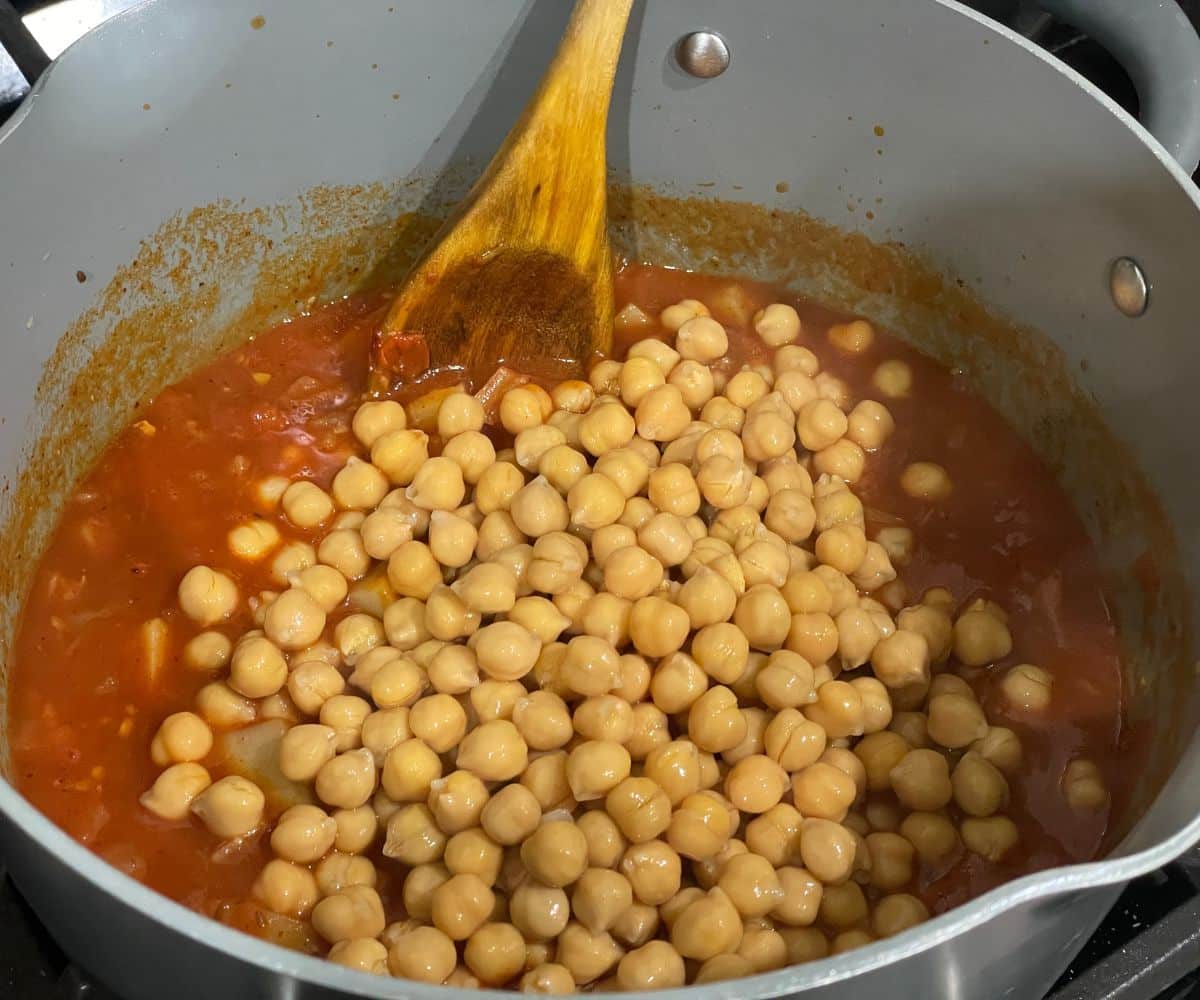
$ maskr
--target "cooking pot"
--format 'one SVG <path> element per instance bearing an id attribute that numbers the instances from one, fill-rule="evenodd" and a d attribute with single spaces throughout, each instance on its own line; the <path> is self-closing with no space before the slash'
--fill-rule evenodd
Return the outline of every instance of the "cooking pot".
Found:
<path id="1" fill-rule="evenodd" d="M 822 961 L 688 991 L 692 996 L 1041 997 L 1130 878 L 1161 866 L 1200 837 L 1200 742 L 1193 738 L 1200 702 L 1190 638 L 1200 571 L 1195 427 L 1199 424 L 1200 200 L 1186 177 L 1200 156 L 1200 44 L 1172 0 L 1054 0 L 1044 6 L 1088 29 L 1124 60 L 1139 88 L 1147 132 L 1084 81 L 1019 37 L 947 0 L 650 0 L 633 14 L 610 121 L 615 241 L 626 252 L 662 263 L 755 273 L 874 317 L 965 373 L 1037 448 L 1072 495 L 1114 576 L 1113 606 L 1127 643 L 1126 713 L 1146 752 L 1130 756 L 1132 794 L 1105 860 L 1027 875 L 896 937 Z M 70 486 L 140 399 L 249 331 L 403 262 L 393 248 L 428 230 L 420 219 L 445 211 L 495 148 L 540 75 L 570 10 L 565 0 L 362 0 L 334 5 L 308 0 L 156 0 L 108 21 L 57 59 L 0 135 L 0 516 L 0 639 L 6 646 L 35 557 Z M 12 876 L 69 955 L 127 997 L 441 997 L 445 989 L 370 977 L 249 938 L 168 901 L 98 860 L 0 782 L 3 848 Z M 676 41 L 700 28 L 719 34 L 730 56 L 725 72 L 703 79 L 681 69 Z"/>

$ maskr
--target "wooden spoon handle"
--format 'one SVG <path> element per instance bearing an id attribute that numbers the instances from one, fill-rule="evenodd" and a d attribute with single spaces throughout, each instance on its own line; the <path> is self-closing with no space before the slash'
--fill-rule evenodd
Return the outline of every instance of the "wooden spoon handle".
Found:
<path id="1" fill-rule="evenodd" d="M 419 264 L 384 321 L 385 334 L 417 330 L 432 333 L 430 321 L 441 306 L 427 299 L 429 290 L 465 259 L 484 260 L 495 251 L 532 251 L 573 262 L 582 275 L 609 273 L 607 287 L 593 290 L 598 299 L 611 294 L 611 264 L 606 228 L 606 124 L 613 80 L 633 0 L 578 0 L 557 52 L 531 101 L 479 180 L 433 240 L 433 248 Z M 611 318 L 611 305 L 600 304 L 605 320 Z"/>

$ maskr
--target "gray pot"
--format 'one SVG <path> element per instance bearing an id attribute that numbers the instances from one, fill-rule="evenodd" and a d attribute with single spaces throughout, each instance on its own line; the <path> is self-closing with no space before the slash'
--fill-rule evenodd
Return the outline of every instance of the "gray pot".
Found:
<path id="1" fill-rule="evenodd" d="M 1200 540 L 1189 519 L 1200 506 L 1195 444 L 1200 210 L 1186 175 L 1200 154 L 1199 45 L 1172 2 L 1054 2 L 1055 10 L 1088 23 L 1128 62 L 1159 143 L 1088 85 L 1019 38 L 943 0 L 652 0 L 635 12 L 614 103 L 609 154 L 616 173 L 643 187 L 617 199 L 617 243 L 662 261 L 755 272 L 880 318 L 942 359 L 961 364 L 1056 468 L 1119 579 L 1115 603 L 1129 648 L 1128 714 L 1155 734 L 1119 842 L 1104 861 L 1028 875 L 902 935 L 838 957 L 700 991 L 707 996 L 1036 997 L 1054 981 L 1128 879 L 1161 866 L 1200 837 L 1200 748 L 1192 737 L 1199 706 L 1190 637 Z M 62 496 L 134 404 L 201 359 L 312 296 L 340 293 L 390 261 L 387 251 L 415 208 L 435 211 L 454 199 L 501 139 L 545 64 L 569 11 L 565 0 L 356 0 L 335 5 L 308 0 L 157 0 L 108 22 L 59 58 L 0 136 L 0 476 L 2 628 L 5 647 L 29 572 Z M 100 862 L 0 782 L 3 847 L 13 877 L 71 957 L 131 998 L 366 996 L 440 998 L 444 989 L 371 978 L 244 937 L 165 900 Z M 700 27 L 720 31 L 733 55 L 727 73 L 706 81 L 682 73 L 671 54 L 679 37 Z M 1121 258 L 1133 258 L 1153 288 L 1146 314 L 1134 320 L 1113 306 L 1111 274 L 1129 311 L 1138 311 L 1138 272 Z M 1159 585 L 1144 593 L 1129 567 L 1152 561 Z M 933 269 L 960 276 L 939 286 Z"/>

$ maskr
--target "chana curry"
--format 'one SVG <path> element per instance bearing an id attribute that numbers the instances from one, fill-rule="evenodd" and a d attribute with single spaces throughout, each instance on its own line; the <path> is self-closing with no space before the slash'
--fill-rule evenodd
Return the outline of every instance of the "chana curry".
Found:
<path id="1" fill-rule="evenodd" d="M 1119 647 L 1092 549 L 1069 502 L 1031 450 L 965 382 L 861 318 L 842 316 L 764 285 L 630 265 L 618 274 L 618 351 L 579 379 L 552 372 L 414 372 L 394 398 L 363 400 L 369 343 L 388 305 L 383 295 L 350 297 L 281 324 L 159 394 L 110 447 L 68 503 L 27 598 L 11 671 L 11 746 L 17 785 L 43 812 L 107 861 L 171 898 L 228 925 L 359 970 L 417 980 L 545 993 L 667 987 L 738 977 L 835 954 L 900 932 L 1021 873 L 1097 856 L 1108 824 L 1121 734 Z"/>

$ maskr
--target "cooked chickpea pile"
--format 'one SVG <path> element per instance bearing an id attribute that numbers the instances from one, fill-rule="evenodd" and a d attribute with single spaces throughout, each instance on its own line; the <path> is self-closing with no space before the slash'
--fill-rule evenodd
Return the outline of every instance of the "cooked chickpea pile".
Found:
<path id="1" fill-rule="evenodd" d="M 279 519 L 247 521 L 228 537 L 234 558 L 268 562 L 282 590 L 248 596 L 258 627 L 232 641 L 218 629 L 246 600 L 226 571 L 197 565 L 180 582 L 179 606 L 201 628 L 182 653 L 188 666 L 215 674 L 188 710 L 163 720 L 150 752 L 163 771 L 141 802 L 167 821 L 194 816 L 221 840 L 265 835 L 274 854 L 252 889 L 261 907 L 312 925 L 334 963 L 429 982 L 566 993 L 588 986 L 634 990 L 725 980 L 824 956 L 901 932 L 930 917 L 917 889 L 971 852 L 998 862 L 1018 845 L 1018 827 L 1004 814 L 1023 748 L 1012 730 L 991 724 L 960 669 L 986 667 L 1011 653 L 1004 609 L 980 599 L 961 609 L 939 588 L 910 603 L 897 571 L 913 554 L 913 530 L 893 522 L 872 533 L 854 486 L 895 427 L 887 406 L 868 398 L 852 404 L 845 383 L 820 369 L 791 306 L 773 303 L 753 318 L 774 362 L 729 371 L 727 333 L 700 302 L 687 299 L 661 313 L 674 342 L 639 340 L 623 362 L 600 361 L 586 381 L 512 387 L 499 402 L 498 419 L 513 446 L 496 451 L 480 400 L 462 390 L 441 395 L 427 432 L 397 401 L 364 402 L 352 421 L 363 454 L 348 459 L 327 491 L 309 480 L 278 484 Z M 271 765 L 302 797 L 281 812 L 268 801 L 280 790 L 237 773 L 212 781 L 205 765 L 215 737 L 270 718 L 286 723 Z M 1014 712 L 1041 713 L 1054 697 L 1051 674 L 1028 663 L 1010 668 L 999 687 Z M 903 470 L 902 489 L 932 506 L 953 493 L 947 470 L 920 461 Z M 1095 764 L 1075 760 L 1062 782 L 1073 808 L 1098 808 L 1108 796 Z M 872 326 L 858 320 L 829 329 L 833 348 L 854 355 L 871 345 Z M 893 360 L 878 367 L 872 384 L 884 399 L 907 395 L 912 373 Z"/>

